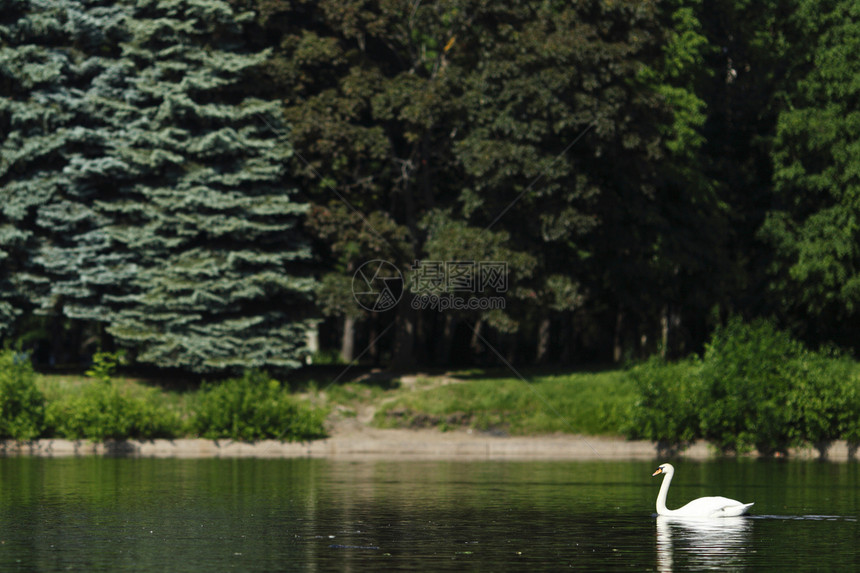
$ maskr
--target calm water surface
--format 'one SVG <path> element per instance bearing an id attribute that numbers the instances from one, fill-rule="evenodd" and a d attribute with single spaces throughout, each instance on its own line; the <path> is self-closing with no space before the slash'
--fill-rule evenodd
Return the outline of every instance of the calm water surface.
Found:
<path id="1" fill-rule="evenodd" d="M 860 570 L 860 473 L 857 463 L 780 462 L 762 461 L 678 462 L 668 505 L 674 508 L 697 496 L 717 494 L 755 503 L 753 516 L 713 522 L 669 521 L 655 518 L 654 505 L 660 478 L 650 478 L 657 462 L 491 462 L 280 460 L 172 460 L 91 458 L 66 459 L 2 458 L 0 462 L 0 571 L 289 571 L 349 571 L 386 569 L 404 571 L 556 571 L 561 569 L 674 571 L 767 569 L 778 570 Z"/>

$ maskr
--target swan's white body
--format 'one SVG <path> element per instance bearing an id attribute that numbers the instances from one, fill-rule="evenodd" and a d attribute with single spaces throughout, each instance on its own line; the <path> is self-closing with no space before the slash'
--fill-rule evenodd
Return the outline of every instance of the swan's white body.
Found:
<path id="1" fill-rule="evenodd" d="M 656 502 L 657 515 L 662 516 L 707 518 L 726 517 L 735 517 L 745 514 L 754 503 L 745 504 L 739 501 L 719 496 L 698 498 L 678 509 L 674 510 L 667 509 L 666 502 L 668 492 L 674 473 L 674 467 L 670 464 L 664 463 L 652 475 L 652 477 L 663 473 L 664 477 Z"/>

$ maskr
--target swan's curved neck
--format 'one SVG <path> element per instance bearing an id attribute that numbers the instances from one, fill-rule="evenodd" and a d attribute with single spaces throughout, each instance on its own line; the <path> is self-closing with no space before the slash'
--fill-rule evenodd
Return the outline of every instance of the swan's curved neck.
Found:
<path id="1" fill-rule="evenodd" d="M 657 515 L 669 515 L 672 511 L 667 509 L 666 503 L 669 487 L 673 477 L 674 471 L 665 471 L 664 476 L 658 495 L 656 503 Z"/>

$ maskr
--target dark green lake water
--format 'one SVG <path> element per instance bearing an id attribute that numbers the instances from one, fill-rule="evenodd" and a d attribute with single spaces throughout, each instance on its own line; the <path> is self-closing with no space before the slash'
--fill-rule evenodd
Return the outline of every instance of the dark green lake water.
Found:
<path id="1" fill-rule="evenodd" d="M 860 466 L 856 463 L 838 463 L 758 461 L 678 462 L 668 505 L 674 508 L 695 497 L 716 494 L 756 503 L 752 517 L 713 523 L 657 521 L 653 512 L 660 479 L 649 477 L 657 462 L 485 462 L 281 460 L 177 460 L 94 458 L 0 458 L 0 571 L 356 571 L 360 570 L 441 571 L 674 570 L 860 570 Z"/>

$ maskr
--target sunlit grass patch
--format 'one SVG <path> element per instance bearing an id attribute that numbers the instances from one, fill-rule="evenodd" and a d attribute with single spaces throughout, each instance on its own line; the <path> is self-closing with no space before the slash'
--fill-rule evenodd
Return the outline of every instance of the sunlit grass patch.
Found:
<path id="1" fill-rule="evenodd" d="M 74 439 L 89 439 L 97 441 L 134 438 L 138 439 L 171 438 L 182 434 L 182 405 L 177 395 L 132 381 L 121 379 L 112 379 L 108 382 L 88 376 L 38 376 L 37 383 L 46 398 L 46 435 Z"/>
<path id="2" fill-rule="evenodd" d="M 359 382 L 351 382 L 344 384 L 334 384 L 317 391 L 318 394 L 324 394 L 327 401 L 332 404 L 339 404 L 370 403 L 377 400 L 390 391 L 378 385 L 370 385 Z"/>
<path id="3" fill-rule="evenodd" d="M 382 405 L 376 413 L 374 423 L 381 427 L 416 427 L 437 426 L 443 429 L 462 426 L 480 430 L 514 434 L 579 433 L 594 435 L 621 435 L 635 399 L 634 386 L 623 371 L 600 373 L 579 373 L 526 377 L 525 381 L 518 378 L 501 378 L 475 379 L 475 374 L 469 374 L 473 379 L 431 388 L 419 388 L 409 393 L 404 393 Z"/>

